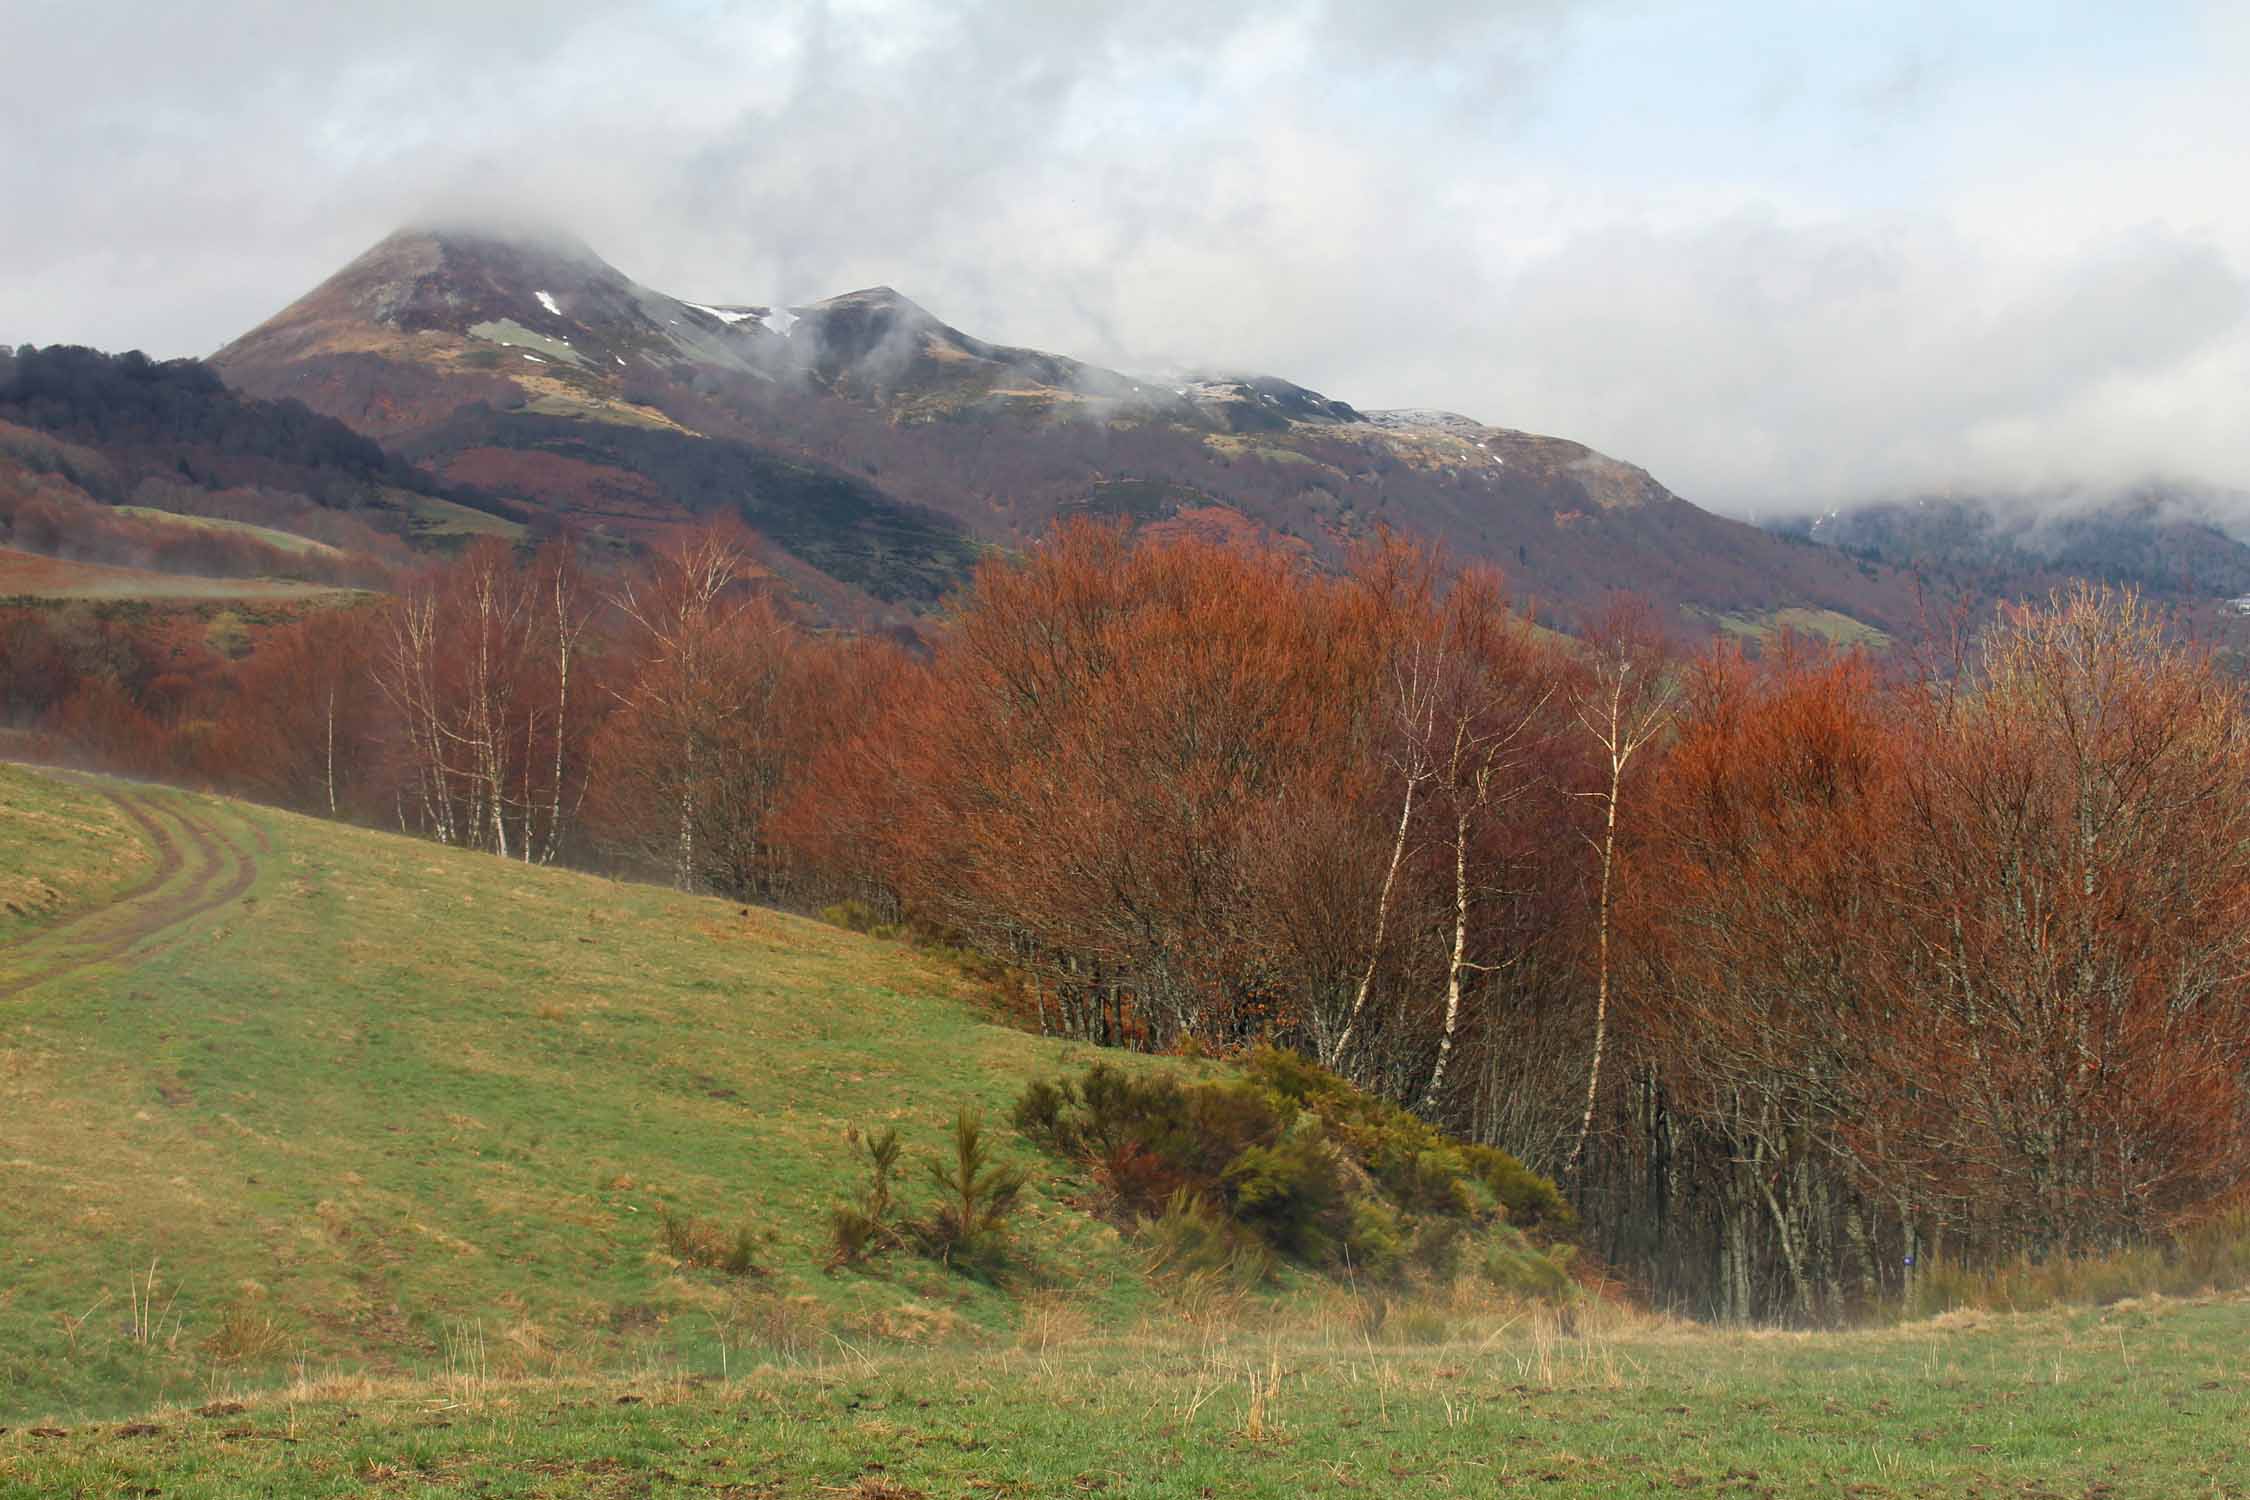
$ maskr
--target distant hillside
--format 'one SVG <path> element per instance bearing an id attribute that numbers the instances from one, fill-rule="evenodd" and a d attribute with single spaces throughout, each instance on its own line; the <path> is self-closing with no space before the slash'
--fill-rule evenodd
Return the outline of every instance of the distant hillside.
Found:
<path id="1" fill-rule="evenodd" d="M 82 347 L 25 347 L 12 351 L 0 347 L 0 421 L 102 452 L 106 466 L 88 477 L 95 485 L 126 487 L 150 475 L 207 484 L 262 484 L 288 489 L 341 508 L 372 487 L 414 483 L 413 469 L 344 424 L 293 402 L 246 399 L 228 388 L 213 370 L 196 360 L 153 361 L 137 351 L 114 356 Z"/>
<path id="2" fill-rule="evenodd" d="M 2195 486 L 2150 484 L 2108 495 L 2077 493 L 2004 497 L 1946 494 L 1770 520 L 1767 528 L 1793 540 L 1828 547 L 1864 563 L 1911 574 L 1924 582 L 1934 603 L 1951 602 L 1981 619 L 1996 602 L 2038 598 L 2080 579 L 2134 588 L 2173 611 L 2192 630 L 2247 663 L 2250 658 L 2250 546 L 2232 528 L 2250 513 L 2250 496 Z"/>
<path id="3" fill-rule="evenodd" d="M 250 399 L 229 388 L 199 360 L 152 361 L 137 352 L 114 356 L 80 347 L 0 349 L 0 545 L 67 561 L 220 578 L 270 576 L 341 586 L 380 586 L 408 556 L 406 542 L 424 529 L 422 509 L 447 503 L 440 487 L 411 463 L 344 425 L 294 402 Z"/>
<path id="4" fill-rule="evenodd" d="M 897 619 L 928 608 L 987 545 L 1025 546 L 1062 514 L 1114 514 L 1142 525 L 1277 537 L 1328 563 L 1384 528 L 1427 537 L 1509 571 L 1519 592 L 1563 620 L 1617 588 L 1650 596 L 1687 632 L 1710 631 L 1712 618 L 1767 619 L 1786 609 L 1821 611 L 1894 631 L 1913 621 L 1913 587 L 1894 573 L 1711 515 L 1673 495 L 1644 471 L 1572 443 L 1431 411 L 1369 411 L 1274 377 L 1225 373 L 1141 376 L 975 338 L 884 286 L 793 307 L 677 298 L 634 283 L 571 237 L 425 226 L 399 232 L 212 358 L 228 381 L 253 396 L 295 398 L 397 448 L 444 478 L 532 511 L 629 538 L 648 539 L 712 511 L 734 510 L 773 544 L 784 576 L 831 613 Z"/>

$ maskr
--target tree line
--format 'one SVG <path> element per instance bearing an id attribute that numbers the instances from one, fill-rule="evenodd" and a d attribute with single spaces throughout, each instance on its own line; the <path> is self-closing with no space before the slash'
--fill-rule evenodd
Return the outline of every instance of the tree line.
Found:
<path id="1" fill-rule="evenodd" d="M 1388 539 L 1331 575 L 1274 554 L 1078 523 L 1023 557 L 988 560 L 920 652 L 795 624 L 742 536 L 708 530 L 598 578 L 563 540 L 527 554 L 487 540 L 375 606 L 319 612 L 270 630 L 245 658 L 182 674 L 47 612 L 0 616 L 0 709 L 99 759 L 528 860 L 586 863 L 805 910 L 841 902 L 997 960 L 1025 1024 L 1098 1044 L 1155 1050 L 1279 1045 L 1565 1182 L 1594 1248 L 1665 1303 L 1712 1315 L 1818 1322 L 1909 1293 L 1926 1267 L 2094 1253 L 2160 1238 L 2240 1200 L 2250 1168 L 2250 719 L 2240 686 L 2128 594 L 2085 589 L 2001 612 L 1971 642 L 1881 659 L 1800 639 L 1684 650 L 1630 600 L 1597 611 L 1568 639 L 1537 628 L 1497 575 Z"/>

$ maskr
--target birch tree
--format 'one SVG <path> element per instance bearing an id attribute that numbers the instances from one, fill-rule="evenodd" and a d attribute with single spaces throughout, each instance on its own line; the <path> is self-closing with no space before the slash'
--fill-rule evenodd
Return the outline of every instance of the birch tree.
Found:
<path id="1" fill-rule="evenodd" d="M 1435 1058 L 1419 1099 L 1424 1112 L 1437 1110 L 1461 1026 L 1466 988 L 1472 976 L 1500 971 L 1512 965 L 1513 956 L 1479 959 L 1469 956 L 1478 895 L 1498 891 L 1505 869 L 1474 870 L 1478 837 L 1488 823 L 1529 793 L 1541 771 L 1535 752 L 1552 731 L 1543 718 L 1555 691 L 1553 658 L 1535 641 L 1530 620 L 1512 609 L 1495 575 L 1473 571 L 1456 582 L 1446 601 L 1431 670 L 1436 681 L 1433 710 L 1425 716 L 1431 739 L 1423 752 L 1449 823 L 1445 835 L 1452 873 L 1452 932 Z"/>
<path id="2" fill-rule="evenodd" d="M 1610 1010 L 1612 883 L 1616 873 L 1619 812 L 1626 777 L 1634 760 L 1670 723 L 1677 694 L 1666 644 L 1645 604 L 1623 600 L 1614 602 L 1583 632 L 1585 672 L 1570 683 L 1572 718 L 1598 749 L 1604 780 L 1599 788 L 1579 795 L 1597 800 L 1602 820 L 1599 835 L 1589 835 L 1598 863 L 1596 906 L 1596 1001 L 1584 1109 L 1564 1170 L 1576 1173 L 1592 1126 L 1600 1085 Z"/>
<path id="3" fill-rule="evenodd" d="M 403 827 L 419 827 L 443 842 L 464 844 L 528 862 L 551 860 L 561 846 L 583 784 L 584 714 L 573 706 L 572 683 L 596 603 L 566 542 L 554 542 L 526 565 L 503 540 L 479 540 L 455 562 L 409 583 L 389 612 L 376 664 L 376 680 L 396 719 L 395 745 L 403 767 L 397 812 Z"/>
<path id="4" fill-rule="evenodd" d="M 739 897 L 769 897 L 776 877 L 766 827 L 802 749 L 792 722 L 803 636 L 751 584 L 756 572 L 749 536 L 735 528 L 713 526 L 663 548 L 618 586 L 613 603 L 631 627 L 634 661 L 595 749 L 596 771 L 591 800 L 606 841 L 622 851 L 664 866 L 679 889 L 715 888 Z"/>

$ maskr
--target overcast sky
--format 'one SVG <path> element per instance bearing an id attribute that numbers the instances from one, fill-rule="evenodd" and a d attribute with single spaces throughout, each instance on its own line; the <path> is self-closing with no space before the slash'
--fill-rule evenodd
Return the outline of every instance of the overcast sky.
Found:
<path id="1" fill-rule="evenodd" d="M 390 229 L 440 203 L 487 201 L 559 216 L 636 280 L 695 300 L 799 301 L 888 282 L 969 332 L 1140 368 L 1196 364 L 1271 370 L 1366 407 L 1441 405 L 1499 424 L 1567 435 L 1638 463 L 1690 499 L 1731 512 L 1816 507 L 1923 488 L 2125 483 L 2153 472 L 2250 489 L 2250 6 L 2219 4 L 1620 3 L 1319 0 L 775 4 L 234 0 L 0 0 L 0 339 L 205 354 L 282 306 Z"/>

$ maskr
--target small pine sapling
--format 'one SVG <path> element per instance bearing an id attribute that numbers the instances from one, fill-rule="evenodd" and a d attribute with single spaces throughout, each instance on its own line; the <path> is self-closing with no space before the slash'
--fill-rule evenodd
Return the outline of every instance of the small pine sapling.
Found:
<path id="1" fill-rule="evenodd" d="M 872 1255 L 896 1247 L 900 1241 L 891 1186 L 902 1151 L 895 1128 L 889 1128 L 863 1136 L 855 1130 L 851 1137 L 868 1159 L 869 1181 L 858 1198 L 835 1205 L 830 1211 L 831 1267 L 860 1262 Z"/>
<path id="2" fill-rule="evenodd" d="M 928 1254 L 970 1274 L 989 1274 L 997 1270 L 1007 1258 L 1006 1230 L 1008 1217 L 1029 1182 L 1028 1172 L 1020 1166 L 994 1163 L 992 1150 L 983 1138 L 981 1117 L 973 1106 L 964 1106 L 955 1119 L 951 1157 L 930 1160 L 927 1170 L 941 1197 L 920 1234 Z"/>

